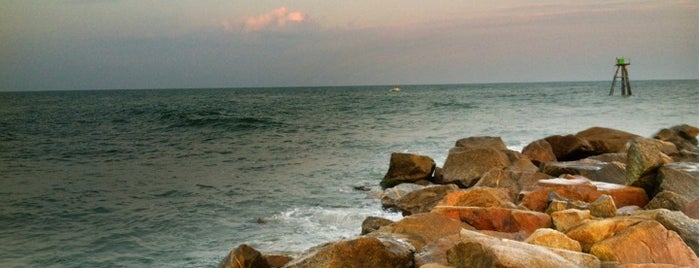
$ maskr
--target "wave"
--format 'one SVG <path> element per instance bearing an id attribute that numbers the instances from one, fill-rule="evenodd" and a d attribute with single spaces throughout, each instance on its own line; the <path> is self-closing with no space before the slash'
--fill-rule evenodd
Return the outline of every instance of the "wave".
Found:
<path id="1" fill-rule="evenodd" d="M 284 124 L 267 117 L 256 117 L 242 116 L 231 114 L 225 111 L 211 110 L 201 110 L 199 111 L 171 111 L 162 113 L 159 119 L 167 124 L 168 128 L 222 128 L 228 130 L 257 130 L 278 127 Z"/>

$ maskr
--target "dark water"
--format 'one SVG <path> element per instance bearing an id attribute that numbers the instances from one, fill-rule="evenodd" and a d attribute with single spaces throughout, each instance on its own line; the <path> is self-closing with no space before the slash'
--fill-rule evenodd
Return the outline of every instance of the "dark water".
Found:
<path id="1" fill-rule="evenodd" d="M 532 141 L 549 135 L 574 133 L 593 126 L 611 127 L 650 137 L 659 129 L 683 123 L 699 125 L 699 81 L 634 81 L 634 97 L 608 96 L 609 82 L 403 86 L 401 92 L 390 92 L 387 86 L 315 88 L 292 88 L 25 92 L 0 93 L 0 267 L 213 267 L 234 246 L 246 242 L 265 252 L 298 252 L 322 242 L 357 235 L 363 218 L 373 215 L 396 218 L 400 217 L 380 210 L 379 202 L 370 193 L 353 190 L 354 186 L 376 186 L 387 169 L 391 151 L 427 154 L 442 164 L 448 150 L 458 138 L 480 135 L 501 136 L 510 148 L 518 150 Z"/>

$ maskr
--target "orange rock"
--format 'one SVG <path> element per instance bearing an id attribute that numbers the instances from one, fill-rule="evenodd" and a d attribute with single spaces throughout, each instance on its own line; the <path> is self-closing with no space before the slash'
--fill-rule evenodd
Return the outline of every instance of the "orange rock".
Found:
<path id="1" fill-rule="evenodd" d="M 504 189 L 485 187 L 475 187 L 467 190 L 464 190 L 447 193 L 440 202 L 435 205 L 438 206 L 463 206 L 486 207 L 495 207 L 514 208 L 516 207 L 509 198 L 508 191 Z"/>
<path id="2" fill-rule="evenodd" d="M 591 219 L 591 214 L 589 210 L 568 209 L 566 210 L 554 212 L 551 214 L 553 225 L 558 231 L 565 232 L 582 223 L 584 220 Z"/>
<path id="3" fill-rule="evenodd" d="M 412 253 L 412 249 L 398 241 L 389 239 L 372 237 L 360 237 L 353 239 L 340 241 L 329 243 L 310 249 L 283 267 L 289 268 L 314 267 L 387 267 L 407 268 L 414 267 L 414 263 Z"/>
<path id="4" fill-rule="evenodd" d="M 595 199 L 604 194 L 609 195 L 612 197 L 617 207 L 632 206 L 644 207 L 649 201 L 648 197 L 645 190 L 643 188 L 639 187 L 623 185 L 601 182 L 597 182 L 593 181 L 592 184 L 597 188 L 597 192 L 590 197 L 595 197 Z"/>
<path id="5" fill-rule="evenodd" d="M 629 140 L 640 136 L 627 132 L 610 128 L 596 127 L 592 127 L 577 133 L 576 136 L 590 142 L 596 154 L 624 152 L 626 151 L 626 144 Z"/>
<path id="6" fill-rule="evenodd" d="M 581 243 L 584 252 L 589 252 L 590 247 L 594 244 L 607 238 L 611 237 L 618 232 L 632 225 L 642 221 L 642 219 L 631 218 L 627 217 L 618 217 L 614 218 L 607 218 L 599 220 L 587 220 L 565 233 L 567 236 Z"/>
<path id="7" fill-rule="evenodd" d="M 441 178 L 436 176 L 435 181 L 440 184 L 444 184 L 453 183 L 465 188 L 474 185 L 482 175 L 493 168 L 504 169 L 510 165 L 510 161 L 506 153 L 500 150 L 492 148 L 455 147 L 450 150 L 441 172 Z"/>
<path id="8" fill-rule="evenodd" d="M 609 238 L 594 244 L 590 249 L 590 253 L 596 256 L 601 260 L 616 261 L 623 263 L 659 263 L 679 265 L 693 267 L 699 267 L 699 259 L 696 255 L 683 241 L 675 232 L 669 231 L 659 223 L 655 221 L 643 221 L 621 231 L 615 235 Z"/>
<path id="9" fill-rule="evenodd" d="M 556 248 L 580 252 L 582 250 L 581 246 L 579 242 L 570 238 L 563 233 L 552 229 L 546 228 L 538 229 L 527 238 L 524 242 L 530 244 L 543 246 L 551 248 Z"/>
<path id="10" fill-rule="evenodd" d="M 451 218 L 459 220 L 468 224 L 479 230 L 491 230 L 503 232 L 517 232 L 522 231 L 528 233 L 532 232 L 539 228 L 549 228 L 551 225 L 551 219 L 549 215 L 539 212 L 512 209 L 500 208 L 464 207 L 444 206 L 436 206 L 433 212 L 441 214 Z"/>
<path id="11" fill-rule="evenodd" d="M 443 237 L 460 233 L 460 229 L 474 229 L 474 228 L 462 222 L 440 214 L 434 213 L 422 213 L 406 217 L 394 223 L 381 227 L 380 229 L 369 234 L 369 236 L 381 236 L 387 234 L 400 239 L 407 241 L 414 247 L 419 250 L 426 245 Z M 434 227 L 439 225 L 439 229 Z"/>
<path id="12" fill-rule="evenodd" d="M 245 268 L 250 267 L 265 268 L 270 267 L 267 261 L 261 253 L 255 249 L 248 245 L 243 244 L 230 251 L 229 255 L 224 258 L 218 267 L 221 268 Z"/>

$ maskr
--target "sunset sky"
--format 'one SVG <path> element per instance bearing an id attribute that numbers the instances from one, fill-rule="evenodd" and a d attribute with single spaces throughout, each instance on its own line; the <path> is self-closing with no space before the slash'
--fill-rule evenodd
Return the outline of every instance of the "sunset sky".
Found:
<path id="1" fill-rule="evenodd" d="M 30 90 L 235 87 L 462 83 L 612 80 L 615 56 L 631 57 L 632 64 L 629 70 L 631 79 L 699 79 L 699 0 L 528 1 L 511 0 L 435 1 L 390 0 L 374 1 L 320 1 L 128 0 L 0 0 L 0 91 Z"/>

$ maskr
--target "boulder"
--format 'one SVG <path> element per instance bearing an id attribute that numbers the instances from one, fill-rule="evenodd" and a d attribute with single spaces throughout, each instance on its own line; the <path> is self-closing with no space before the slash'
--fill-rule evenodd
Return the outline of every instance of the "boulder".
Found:
<path id="1" fill-rule="evenodd" d="M 561 196 L 555 192 L 549 192 L 549 204 L 546 210 L 546 214 L 551 214 L 555 212 L 570 209 L 588 210 L 590 205 L 589 203 L 583 201 L 566 198 Z"/>
<path id="2" fill-rule="evenodd" d="M 448 263 L 446 256 L 446 252 L 450 249 L 455 245 L 460 242 L 460 234 L 456 234 L 448 236 L 439 239 L 427 245 L 418 251 L 414 254 L 414 258 L 416 267 L 421 267 L 421 265 L 430 264 L 434 264 L 447 265 Z"/>
<path id="3" fill-rule="evenodd" d="M 264 256 L 271 268 L 278 268 L 282 267 L 291 261 L 293 258 L 289 256 L 285 255 L 266 255 Z"/>
<path id="4" fill-rule="evenodd" d="M 602 195 L 589 205 L 591 215 L 595 217 L 601 217 L 605 218 L 612 217 L 616 215 L 616 206 L 612 197 L 608 195 Z"/>
<path id="5" fill-rule="evenodd" d="M 364 236 L 362 237 L 324 244 L 310 249 L 297 258 L 293 260 L 284 267 L 289 268 L 316 267 L 350 267 L 361 268 L 365 267 L 408 268 L 414 267 L 413 258 L 413 249 L 407 244 L 388 238 L 381 238 Z"/>
<path id="6" fill-rule="evenodd" d="M 517 208 L 516 207 L 509 198 L 508 191 L 499 188 L 483 187 L 475 187 L 465 190 L 448 192 L 435 206 L 459 206 L 488 207 Z"/>
<path id="7" fill-rule="evenodd" d="M 430 179 L 436 166 L 435 162 L 431 157 L 416 154 L 398 153 L 392 153 L 391 155 L 389 169 L 381 182 L 381 186 L 384 188 L 388 188 L 403 183 L 412 183 L 417 181 Z"/>
<path id="8" fill-rule="evenodd" d="M 364 235 L 375 231 L 379 229 L 383 226 L 385 226 L 394 223 L 392 220 L 387 219 L 379 217 L 372 216 L 368 216 L 362 223 L 362 226 L 361 235 Z"/>
<path id="9" fill-rule="evenodd" d="M 680 195 L 689 200 L 693 200 L 699 198 L 699 163 L 683 162 L 676 162 L 663 165 L 658 171 L 656 180 L 660 183 L 659 184 L 657 191 L 671 191 Z"/>
<path id="10" fill-rule="evenodd" d="M 649 195 L 653 195 L 658 186 L 659 182 L 655 178 L 654 174 L 658 168 L 671 161 L 671 159 L 661 151 L 662 142 L 657 140 L 642 138 L 636 138 L 631 140 L 627 155 L 626 170 L 627 170 L 626 183 L 628 185 L 638 186 L 643 188 L 647 191 Z"/>
<path id="11" fill-rule="evenodd" d="M 669 264 L 693 267 L 699 267 L 699 259 L 695 253 L 684 243 L 677 233 L 669 231 L 658 222 L 649 220 L 640 222 L 629 227 L 608 238 L 594 244 L 590 249 L 590 253 L 596 256 L 601 260 L 606 261 L 617 261 L 622 264 L 633 263 L 658 263 Z"/>
<path id="12" fill-rule="evenodd" d="M 435 213 L 422 213 L 406 217 L 394 223 L 382 227 L 377 231 L 373 232 L 368 236 L 377 236 L 382 237 L 388 234 L 392 237 L 410 243 L 416 250 L 420 250 L 426 245 L 446 236 L 458 234 L 461 229 L 474 229 L 474 228 L 457 220 Z M 438 226 L 440 228 L 434 228 Z"/>
<path id="13" fill-rule="evenodd" d="M 459 187 L 453 184 L 446 185 L 438 185 L 430 186 L 408 193 L 395 201 L 395 207 L 402 212 L 403 216 L 406 216 L 414 214 L 427 212 L 431 211 L 434 206 L 443 199 L 444 196 L 459 189 Z"/>
<path id="14" fill-rule="evenodd" d="M 549 175 L 556 177 L 567 174 L 572 175 L 580 175 L 594 181 L 607 182 L 621 184 L 625 184 L 626 176 L 625 164 L 618 162 L 603 162 L 589 158 L 581 159 L 582 160 L 563 162 L 550 162 L 540 165 L 540 171 Z"/>
<path id="15" fill-rule="evenodd" d="M 532 211 L 502 208 L 492 207 L 487 208 L 479 207 L 438 206 L 433 209 L 433 212 L 447 216 L 447 217 L 462 221 L 479 230 L 491 230 L 503 232 L 523 232 L 530 233 L 540 228 L 547 228 L 551 227 L 551 220 L 550 216 L 544 213 Z"/>
<path id="16" fill-rule="evenodd" d="M 660 140 L 671 142 L 680 150 L 695 151 L 697 150 L 697 138 L 696 138 L 699 133 L 699 128 L 685 124 L 661 130 L 653 137 Z"/>
<path id="17" fill-rule="evenodd" d="M 503 240 L 478 233 L 473 231 L 463 230 L 461 234 L 461 241 L 457 244 L 447 251 L 447 264 L 456 267 L 515 267 L 519 268 L 532 267 L 539 267 L 543 268 L 552 267 L 600 267 L 600 261 L 595 257 L 591 255 L 573 251 L 553 249 L 535 245 L 509 240 Z"/>
<path id="18" fill-rule="evenodd" d="M 580 224 L 586 220 L 591 219 L 591 214 L 589 210 L 569 209 L 565 209 L 567 210 L 558 211 L 551 213 L 552 222 L 555 229 L 564 233 L 568 231 L 574 227 Z"/>
<path id="19" fill-rule="evenodd" d="M 221 268 L 269 268 L 271 267 L 268 263 L 265 257 L 258 251 L 250 246 L 246 244 L 241 244 L 236 248 L 230 251 L 229 255 L 224 258 L 221 262 L 218 267 Z"/>
<path id="20" fill-rule="evenodd" d="M 502 151 L 507 155 L 510 162 L 509 166 L 505 169 L 512 171 L 517 172 L 538 172 L 538 167 L 527 157 L 518 152 L 510 150 Z"/>
<path id="21" fill-rule="evenodd" d="M 460 139 L 456 141 L 455 147 L 470 148 L 489 148 L 504 151 L 508 150 L 506 146 L 501 137 L 483 136 L 474 136 L 476 137 L 471 137 Z"/>
<path id="22" fill-rule="evenodd" d="M 557 161 L 556 156 L 553 151 L 552 146 L 545 140 L 541 139 L 533 142 L 524 147 L 522 151 L 522 154 L 530 159 L 533 164 L 539 167 L 542 163 L 553 162 Z"/>
<path id="23" fill-rule="evenodd" d="M 655 210 L 639 211 L 629 214 L 634 217 L 643 218 L 657 221 L 667 229 L 676 232 L 689 247 L 697 254 L 699 254 L 699 220 L 691 218 L 681 212 L 675 211 L 671 211 L 664 209 L 657 209 Z"/>
<path id="24" fill-rule="evenodd" d="M 626 217 L 617 217 L 613 218 L 609 218 L 590 220 L 585 221 L 566 232 L 567 236 L 581 243 L 584 252 L 589 252 L 591 246 L 596 243 L 612 236 L 624 229 L 641 221 L 642 219 Z"/>
<path id="25" fill-rule="evenodd" d="M 442 169 L 442 178 L 435 178 L 435 182 L 441 184 L 446 184 L 453 183 L 465 188 L 471 187 L 481 178 L 483 174 L 492 169 L 504 169 L 510 165 L 510 161 L 507 154 L 501 150 L 490 148 L 455 147 L 450 150 L 446 160 Z"/>
<path id="26" fill-rule="evenodd" d="M 421 189 L 425 188 L 425 186 L 411 183 L 404 183 L 393 187 L 385 189 L 381 195 L 381 202 L 383 207 L 387 209 L 393 208 L 397 208 L 397 201 L 404 196 L 411 192 Z"/>
<path id="27" fill-rule="evenodd" d="M 649 201 L 646 193 L 644 189 L 639 187 L 629 186 L 611 183 L 593 181 L 592 183 L 597 189 L 596 193 L 594 193 L 591 197 L 596 199 L 601 195 L 609 195 L 613 198 L 614 202 L 617 207 L 634 206 L 642 207 L 646 205 Z"/>
<path id="28" fill-rule="evenodd" d="M 487 187 L 503 189 L 507 192 L 512 201 L 516 200 L 521 190 L 526 188 L 530 188 L 542 179 L 550 179 L 551 177 L 546 174 L 538 172 L 517 172 L 509 170 L 491 169 L 490 171 L 486 172 L 474 186 L 475 187 Z"/>
<path id="29" fill-rule="evenodd" d="M 663 208 L 670 210 L 679 211 L 683 209 L 688 202 L 687 198 L 683 197 L 684 196 L 678 194 L 671 191 L 662 191 L 655 196 L 644 208 L 648 210 L 659 209 Z"/>
<path id="30" fill-rule="evenodd" d="M 629 140 L 640 136 L 627 132 L 610 128 L 598 127 L 592 127 L 577 133 L 575 136 L 589 142 L 592 146 L 594 154 L 615 153 L 626 152 L 626 145 Z"/>
<path id="31" fill-rule="evenodd" d="M 607 163 L 615 162 L 626 163 L 627 157 L 627 153 L 626 152 L 622 153 L 608 153 L 597 155 L 591 156 L 585 159 L 594 160 L 596 160 L 602 162 L 609 162 Z"/>
<path id="32" fill-rule="evenodd" d="M 699 199 L 694 199 L 696 200 L 686 203 L 682 211 L 685 214 L 690 218 L 699 219 Z"/>
<path id="33" fill-rule="evenodd" d="M 586 140 L 578 137 L 574 135 L 556 135 L 543 138 L 552 146 L 552 150 L 558 161 L 569 161 L 576 160 L 588 157 L 596 154 L 592 145 Z"/>
<path id="34" fill-rule="evenodd" d="M 546 228 L 538 229 L 527 238 L 524 242 L 530 244 L 543 246 L 551 248 L 556 248 L 568 250 L 581 252 L 582 250 L 581 246 L 579 242 L 570 238 L 563 233 L 553 229 Z"/>

